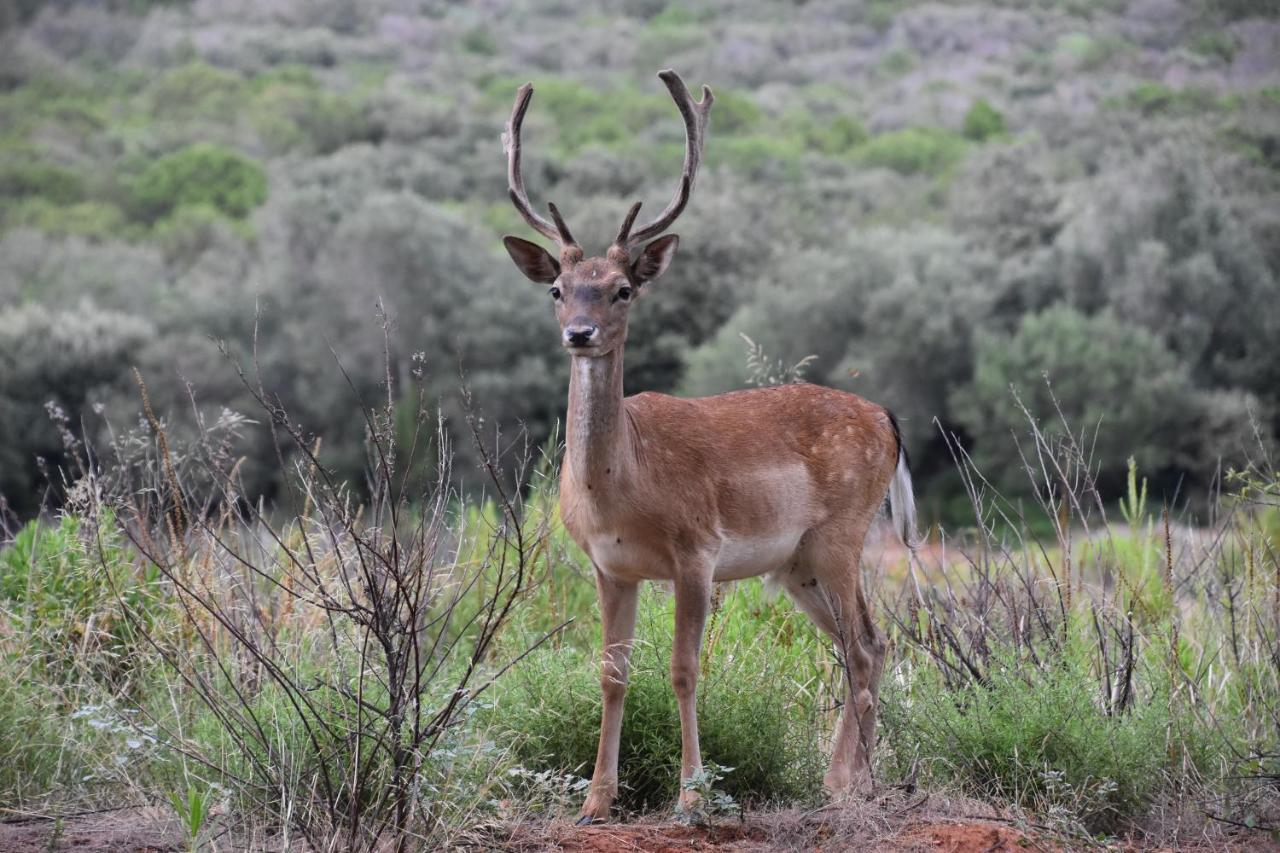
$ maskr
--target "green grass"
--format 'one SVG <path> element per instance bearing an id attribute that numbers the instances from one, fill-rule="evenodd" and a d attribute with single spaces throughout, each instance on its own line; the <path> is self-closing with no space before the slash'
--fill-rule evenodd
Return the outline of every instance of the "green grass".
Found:
<path id="1" fill-rule="evenodd" d="M 711 624 L 698 695 L 699 727 L 704 759 L 734 768 L 718 786 L 741 803 L 813 802 L 825 767 L 820 745 L 827 724 L 821 714 L 818 662 L 823 656 L 810 628 L 784 603 L 772 607 L 759 600 L 759 590 L 748 587 L 724 602 Z M 564 647 L 542 651 L 521 664 L 497 689 L 490 721 L 516 744 L 514 757 L 526 771 L 569 773 L 589 777 L 596 753 L 600 712 L 599 655 L 595 650 Z M 669 676 L 673 615 L 669 597 L 655 592 L 644 596 L 625 709 L 620 754 L 620 805 L 632 811 L 670 807 L 679 792 L 680 733 L 677 707 Z"/>
<path id="2" fill-rule="evenodd" d="M 1007 800 L 1035 812 L 1058 810 L 1095 832 L 1117 832 L 1136 815 L 1144 814 L 1170 780 L 1186 774 L 1189 768 L 1209 770 L 1208 729 L 1197 725 L 1184 709 L 1173 705 L 1158 661 L 1146 674 L 1158 685 L 1125 713 L 1112 715 L 1101 708 L 1090 671 L 1091 648 L 1083 641 L 1071 647 L 1065 659 L 1044 670 L 1017 660 L 1006 660 L 994 671 L 989 684 L 949 690 L 932 668 L 902 665 L 884 692 L 884 729 L 899 773 L 905 773 L 913 761 L 920 760 L 928 779 L 957 783 L 975 796 Z"/>

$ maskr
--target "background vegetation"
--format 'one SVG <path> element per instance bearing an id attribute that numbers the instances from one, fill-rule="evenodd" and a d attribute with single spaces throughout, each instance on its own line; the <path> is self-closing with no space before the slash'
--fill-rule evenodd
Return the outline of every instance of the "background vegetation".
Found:
<path id="1" fill-rule="evenodd" d="M 506 199 L 499 135 L 517 85 L 532 78 L 538 91 L 527 127 L 529 187 L 540 200 L 555 199 L 588 246 L 600 247 L 632 199 L 665 202 L 679 167 L 681 125 L 652 73 L 666 65 L 718 92 L 703 178 L 682 224 L 681 258 L 634 314 L 628 387 L 704 395 L 742 385 L 743 333 L 788 365 L 813 354 L 807 377 L 885 402 L 902 416 L 927 514 L 963 519 L 964 498 L 941 435 L 954 433 L 1001 487 L 1026 490 L 1018 447 L 1028 432 L 1008 387 L 1046 424 L 1045 374 L 1072 422 L 1103 426 L 1097 458 L 1104 495 L 1118 495 L 1132 454 L 1160 497 L 1201 500 L 1220 469 L 1280 430 L 1280 206 L 1280 66 L 1273 4 L 1160 0 L 1047 2 L 555 3 L 320 2 L 8 3 L 0 59 L 0 492 L 16 514 L 32 514 L 64 452 L 45 404 L 56 404 L 74 432 L 98 436 L 102 414 L 131 420 L 139 411 L 129 368 L 143 371 L 157 414 L 178 431 L 249 403 L 222 366 L 217 342 L 256 362 L 338 473 L 360 480 L 363 432 L 342 385 L 322 381 L 336 353 L 362 397 L 377 395 L 381 342 L 363 333 L 382 303 L 395 324 L 390 343 L 393 373 L 407 379 L 420 355 L 454 438 L 461 436 L 459 370 L 489 425 L 549 436 L 562 409 L 566 370 L 544 294 L 521 280 L 499 247 L 502 233 L 526 233 Z M 249 433 L 245 488 L 272 498 L 281 486 L 266 436 Z M 459 442 L 463 478 L 477 478 L 468 442 Z"/>
<path id="2" fill-rule="evenodd" d="M 254 0 L 15 2 L 0 5 L 0 812 L 53 817 L 106 806 L 159 805 L 175 814 L 194 849 L 217 837 L 278 849 L 299 836 L 317 850 L 501 843 L 512 824 L 575 811 L 594 755 L 598 634 L 590 572 L 554 517 L 555 448 L 568 374 L 545 293 L 523 281 L 499 247 L 503 233 L 528 234 L 507 200 L 499 135 L 517 85 L 532 78 L 538 91 L 526 126 L 530 191 L 558 203 L 588 247 L 601 247 L 633 198 L 661 205 L 672 191 L 682 149 L 680 122 L 652 74 L 666 65 L 717 90 L 705 171 L 683 222 L 680 258 L 633 313 L 628 387 L 698 394 L 805 377 L 881 400 L 902 416 L 924 514 L 947 525 L 918 560 L 874 548 L 864 570 L 891 642 L 876 770 L 882 796 L 975 796 L 1070 846 L 1126 834 L 1170 846 L 1280 828 L 1279 487 L 1273 446 L 1280 433 L 1280 23 L 1273 4 L 1248 0 L 662 2 Z M 842 689 L 840 663 L 806 620 L 752 583 L 727 587 L 709 624 L 700 701 L 712 807 L 803 807 L 804 843 L 780 820 L 763 831 L 778 842 L 810 847 L 835 833 L 817 787 Z M 678 724 L 667 676 L 671 602 L 648 590 L 623 736 L 623 810 L 665 809 L 675 797 Z M 903 815 L 925 800 L 897 799 L 881 815 Z"/>

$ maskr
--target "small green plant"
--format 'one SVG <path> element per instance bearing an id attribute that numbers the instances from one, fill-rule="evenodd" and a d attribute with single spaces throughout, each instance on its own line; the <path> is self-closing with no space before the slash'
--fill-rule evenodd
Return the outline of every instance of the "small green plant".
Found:
<path id="1" fill-rule="evenodd" d="M 1141 480 L 1141 486 L 1138 485 L 1137 465 L 1135 457 L 1130 456 L 1128 460 L 1127 481 L 1127 490 L 1120 507 L 1122 516 L 1131 527 L 1137 527 L 1146 523 L 1147 481 L 1145 477 Z"/>
<path id="2" fill-rule="evenodd" d="M 548 813 L 566 812 L 579 806 L 590 786 L 590 779 L 571 773 L 557 771 L 553 769 L 531 770 L 519 765 L 507 770 L 508 777 L 512 779 L 525 805 L 534 811 Z"/>
<path id="3" fill-rule="evenodd" d="M 687 779 L 682 781 L 681 790 L 698 794 L 697 803 L 693 810 L 682 814 L 683 819 L 696 823 L 706 823 L 717 817 L 739 817 L 742 811 L 734 797 L 719 788 L 718 784 L 735 768 L 720 765 L 713 762 L 707 762 Z"/>
<path id="4" fill-rule="evenodd" d="M 170 804 L 181 823 L 186 834 L 190 852 L 195 853 L 199 850 L 201 839 L 209 813 L 209 807 L 213 794 L 212 788 L 200 788 L 189 784 L 184 796 L 176 792 L 170 792 L 169 797 Z"/>
<path id="5" fill-rule="evenodd" d="M 61 843 L 65 829 L 64 820 L 59 816 L 54 822 L 49 834 L 45 849 L 50 853 L 54 853 L 61 848 Z"/>

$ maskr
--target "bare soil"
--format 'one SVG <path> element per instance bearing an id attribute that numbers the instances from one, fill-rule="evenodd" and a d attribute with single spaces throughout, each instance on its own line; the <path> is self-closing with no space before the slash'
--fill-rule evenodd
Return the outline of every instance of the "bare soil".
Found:
<path id="1" fill-rule="evenodd" d="M 756 853 L 760 851 L 840 851 L 873 850 L 891 853 L 1019 853 L 1023 851 L 1069 851 L 1102 846 L 1058 835 L 1048 828 L 1022 825 L 973 803 L 941 799 L 936 803 L 924 796 L 890 805 L 883 802 L 836 806 L 810 811 L 753 812 L 744 819 L 722 819 L 708 826 L 692 826 L 656 818 L 581 828 L 566 819 L 510 821 L 475 830 L 459 842 L 457 849 L 509 851 L 513 853 L 560 851 L 567 853 L 682 853 L 686 851 L 723 851 L 727 853 Z M 174 853 L 188 849 L 181 827 L 164 808 L 126 808 L 62 818 L 26 817 L 0 821 L 1 853 L 43 853 L 50 850 L 86 853 Z M 1160 851 L 1268 851 L 1280 849 L 1263 833 L 1247 833 L 1158 844 L 1125 839 L 1106 845 L 1106 849 L 1136 853 Z M 201 850 L 306 851 L 305 844 L 284 842 L 277 835 L 238 840 L 225 831 Z M 971 805 L 990 815 L 960 816 L 954 812 Z"/>
<path id="2" fill-rule="evenodd" d="M 671 824 L 643 825 L 627 824 L 593 827 L 555 826 L 536 843 L 527 845 L 515 838 L 512 846 L 521 851 L 545 850 L 569 853 L 618 853 L 637 851 L 660 853 L 680 853 L 684 851 L 760 851 L 793 850 L 837 851 L 874 849 L 884 851 L 941 851 L 945 853 L 1002 853 L 1006 851 L 1063 850 L 1058 844 L 1045 844 L 1014 828 L 988 821 L 965 821 L 923 822 L 905 825 L 898 832 L 885 836 L 830 832 L 787 838 L 752 821 L 704 828 Z"/>

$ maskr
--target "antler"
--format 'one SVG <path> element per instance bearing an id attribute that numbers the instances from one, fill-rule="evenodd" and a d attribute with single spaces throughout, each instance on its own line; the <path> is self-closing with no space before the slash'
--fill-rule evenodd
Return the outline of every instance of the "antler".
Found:
<path id="1" fill-rule="evenodd" d="M 677 194 L 655 220 L 632 233 L 631 228 L 641 205 L 639 201 L 631 208 L 615 240 L 615 245 L 629 249 L 659 235 L 671 226 L 683 211 L 689 200 L 701 160 L 707 123 L 714 96 L 709 86 L 702 86 L 702 101 L 696 101 L 678 74 L 669 68 L 660 72 L 658 76 L 667 87 L 684 120 L 686 136 L 686 148 L 680 185 Z"/>
<path id="2" fill-rule="evenodd" d="M 504 150 L 508 158 L 508 173 L 509 195 L 515 207 L 529 225 L 542 235 L 556 242 L 563 249 L 578 246 L 554 203 L 548 205 L 554 221 L 554 226 L 533 210 L 523 183 L 521 168 L 521 127 L 533 93 L 532 83 L 527 83 L 518 89 L 510 120 L 502 136 Z"/>

